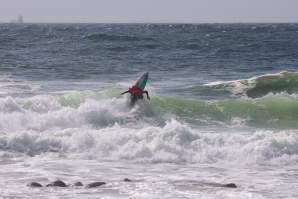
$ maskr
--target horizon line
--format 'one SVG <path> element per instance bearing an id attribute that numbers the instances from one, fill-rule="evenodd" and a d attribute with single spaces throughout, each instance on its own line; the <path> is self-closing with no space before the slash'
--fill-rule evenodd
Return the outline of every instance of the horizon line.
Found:
<path id="1" fill-rule="evenodd" d="M 5 22 L 0 22 L 0 24 L 297 24 L 298 22 L 25 22 L 21 23 Z"/>

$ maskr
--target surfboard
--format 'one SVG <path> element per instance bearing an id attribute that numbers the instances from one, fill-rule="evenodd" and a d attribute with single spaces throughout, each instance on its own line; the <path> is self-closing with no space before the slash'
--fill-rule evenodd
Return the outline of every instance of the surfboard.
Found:
<path id="1" fill-rule="evenodd" d="M 145 87 L 148 79 L 149 73 L 149 71 L 146 72 L 139 77 L 134 85 L 135 86 L 140 89 L 143 90 L 144 90 Z M 132 96 L 131 97 L 131 101 L 130 105 L 133 106 L 136 102 L 138 99 L 138 97 Z"/>

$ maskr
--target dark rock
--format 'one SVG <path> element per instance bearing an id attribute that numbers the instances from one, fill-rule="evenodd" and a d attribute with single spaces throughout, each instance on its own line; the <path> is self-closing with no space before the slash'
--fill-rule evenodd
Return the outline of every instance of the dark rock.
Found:
<path id="1" fill-rule="evenodd" d="M 73 184 L 76 186 L 82 186 L 84 185 L 80 182 L 77 182 Z"/>
<path id="2" fill-rule="evenodd" d="M 32 187 L 44 187 L 42 185 L 36 182 L 31 182 L 29 183 L 25 186 Z"/>
<path id="3" fill-rule="evenodd" d="M 84 187 L 89 188 L 93 188 L 106 184 L 105 182 L 95 182 L 93 183 L 88 184 Z"/>
<path id="4" fill-rule="evenodd" d="M 63 181 L 59 180 L 55 181 L 50 184 L 46 185 L 46 187 L 57 187 L 55 186 L 60 187 L 67 187 L 65 183 Z"/>
<path id="5" fill-rule="evenodd" d="M 132 182 L 130 179 L 126 178 L 123 180 L 126 182 Z"/>
<path id="6" fill-rule="evenodd" d="M 233 183 L 226 184 L 214 183 L 202 183 L 202 185 L 206 185 L 216 187 L 222 187 L 233 188 L 237 188 L 237 186 Z"/>
<path id="7" fill-rule="evenodd" d="M 226 184 L 222 185 L 225 187 L 232 188 L 237 188 L 236 184 L 232 183 L 228 183 L 230 184 Z"/>

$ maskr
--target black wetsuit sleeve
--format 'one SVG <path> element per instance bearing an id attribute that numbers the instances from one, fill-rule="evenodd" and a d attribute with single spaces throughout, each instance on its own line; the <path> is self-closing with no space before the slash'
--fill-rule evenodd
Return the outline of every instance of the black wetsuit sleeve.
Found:
<path id="1" fill-rule="evenodd" d="M 126 91 L 120 94 L 130 93 L 129 92 L 129 90 Z"/>
<path id="2" fill-rule="evenodd" d="M 146 92 L 147 98 L 149 98 L 148 91 L 143 91 L 145 94 Z"/>

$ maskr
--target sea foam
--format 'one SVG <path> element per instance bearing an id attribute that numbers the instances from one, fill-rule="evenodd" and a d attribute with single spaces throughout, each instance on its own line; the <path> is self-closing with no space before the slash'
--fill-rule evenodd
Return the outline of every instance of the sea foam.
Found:
<path id="1" fill-rule="evenodd" d="M 0 99 L 0 147 L 3 151 L 32 156 L 44 153 L 58 153 L 77 158 L 87 159 L 155 163 L 201 163 L 206 164 L 217 163 L 224 164 L 265 165 L 296 165 L 298 161 L 298 139 L 296 130 L 289 128 L 282 129 L 255 128 L 252 121 L 269 111 L 272 116 L 276 112 L 280 113 L 278 106 L 285 108 L 283 101 L 292 102 L 291 111 L 297 102 L 296 97 L 288 95 L 272 96 L 256 99 L 227 100 L 210 102 L 167 98 L 156 96 L 149 102 L 141 99 L 135 107 L 127 107 L 129 100 L 128 96 L 123 98 L 117 93 L 118 98 L 113 91 L 95 92 L 83 91 L 58 96 L 38 95 L 28 98 L 18 98 L 8 97 Z M 286 111 L 282 117 L 272 117 L 267 123 L 272 125 L 283 122 L 289 121 L 284 125 L 292 123 L 287 118 L 287 113 L 291 119 L 296 114 Z M 248 106 L 247 111 L 240 115 L 237 107 Z M 206 119 L 206 125 L 194 125 L 195 121 L 201 122 Z"/>

